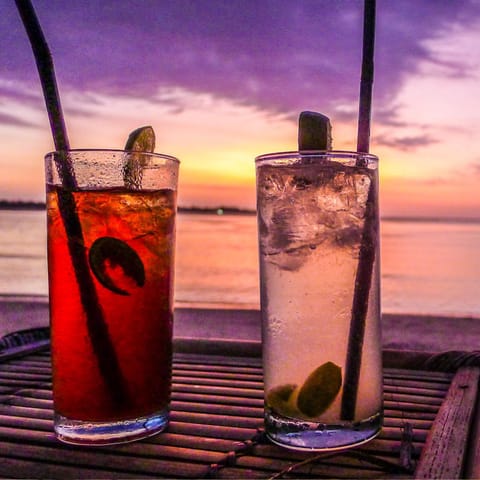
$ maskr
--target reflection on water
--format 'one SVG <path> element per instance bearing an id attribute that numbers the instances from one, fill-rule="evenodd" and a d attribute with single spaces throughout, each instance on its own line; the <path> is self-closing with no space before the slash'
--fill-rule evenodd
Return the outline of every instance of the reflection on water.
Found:
<path id="1" fill-rule="evenodd" d="M 480 256 L 477 251 L 480 244 L 480 223 L 454 223 L 384 220 L 381 227 L 382 273 L 382 306 L 385 313 L 413 313 L 470 316 L 480 317 L 480 296 L 477 291 L 480 280 Z M 213 303 L 249 306 L 258 306 L 259 302 L 256 218 L 250 215 L 216 215 L 183 213 L 179 215 L 177 229 L 176 284 L 176 299 L 180 304 L 201 303 Z M 45 213 L 33 211 L 0 211 L 0 294 L 47 294 Z"/>
<path id="2" fill-rule="evenodd" d="M 242 215 L 214 215 L 180 214 L 177 226 L 176 283 L 176 302 L 198 302 L 228 304 L 248 304 L 252 306 L 259 306 L 258 271 L 258 253 L 256 233 L 256 220 L 254 216 Z"/>
<path id="3" fill-rule="evenodd" d="M 480 257 L 477 252 L 480 245 L 480 223 L 399 222 L 386 221 L 382 223 L 382 294 L 385 311 L 392 312 L 460 314 L 465 315 L 480 316 L 480 297 L 479 293 L 480 273 Z"/>
<path id="4" fill-rule="evenodd" d="M 0 210 L 0 294 L 23 294 L 28 295 L 47 294 L 46 230 L 46 217 L 43 211 L 18 211 Z"/>

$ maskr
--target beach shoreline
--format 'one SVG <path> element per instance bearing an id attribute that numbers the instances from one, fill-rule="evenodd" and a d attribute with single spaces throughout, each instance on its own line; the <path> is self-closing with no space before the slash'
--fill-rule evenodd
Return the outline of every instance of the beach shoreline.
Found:
<path id="1" fill-rule="evenodd" d="M 437 352 L 453 350 L 470 351 L 478 350 L 480 345 L 480 317 L 457 317 L 447 316 L 383 313 L 382 320 L 383 349 L 412 350 L 428 352 Z M 260 313 L 258 309 L 241 306 L 237 308 L 220 308 L 211 304 L 206 305 L 198 304 L 185 306 L 181 304 L 175 308 L 174 337 L 178 339 L 198 339 L 211 341 L 236 340 L 252 342 L 259 342 L 261 338 Z M 48 326 L 48 298 L 44 296 L 13 296 L 0 296 L 0 338 L 7 334 L 20 330 Z"/>

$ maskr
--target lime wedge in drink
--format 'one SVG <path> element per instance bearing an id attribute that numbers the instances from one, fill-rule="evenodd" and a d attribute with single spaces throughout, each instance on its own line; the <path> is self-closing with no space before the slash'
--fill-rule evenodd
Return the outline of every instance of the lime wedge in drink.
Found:
<path id="1" fill-rule="evenodd" d="M 300 412 L 297 410 L 294 398 L 295 397 L 294 393 L 297 388 L 297 385 L 291 384 L 285 384 L 272 388 L 268 393 L 266 399 L 267 406 L 269 407 L 277 413 L 289 417 L 298 418 Z"/>
<path id="2" fill-rule="evenodd" d="M 327 362 L 316 369 L 310 374 L 298 392 L 297 403 L 298 409 L 305 415 L 311 418 L 316 417 L 322 413 L 329 407 L 336 397 L 341 387 L 342 379 L 341 368 L 332 362 Z"/>

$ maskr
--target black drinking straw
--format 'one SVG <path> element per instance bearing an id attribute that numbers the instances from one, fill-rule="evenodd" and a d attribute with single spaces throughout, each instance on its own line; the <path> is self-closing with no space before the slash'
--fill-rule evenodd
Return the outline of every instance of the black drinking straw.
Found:
<path id="1" fill-rule="evenodd" d="M 109 337 L 108 331 L 89 268 L 86 250 L 84 244 L 82 228 L 77 212 L 73 191 L 77 188 L 77 184 L 72 166 L 68 157 L 69 143 L 60 101 L 51 54 L 32 4 L 29 0 L 15 0 L 17 7 L 31 44 L 40 78 L 52 133 L 56 150 L 55 163 L 59 173 L 63 188 L 58 191 L 58 205 L 67 236 L 70 255 L 74 269 L 82 303 L 87 319 L 87 325 L 93 348 L 97 358 L 100 372 L 104 379 L 113 401 L 118 404 L 126 401 L 127 394 L 115 351 Z"/>
<path id="2" fill-rule="evenodd" d="M 375 205 L 376 187 L 375 182 L 371 179 L 365 210 L 364 225 L 359 253 L 359 261 L 356 275 L 347 352 L 346 367 L 341 408 L 341 419 L 349 421 L 354 421 L 360 373 L 367 311 L 374 263 L 377 238 L 376 225 L 377 214 Z M 359 117 L 357 147 L 357 152 L 369 153 L 370 125 L 374 63 L 375 15 L 375 0 L 365 0 L 364 10 L 363 50 L 359 110 Z M 357 162 L 357 166 L 363 166 L 363 162 L 360 158 Z"/>
<path id="3" fill-rule="evenodd" d="M 372 98 L 372 91 L 374 76 L 374 53 L 375 31 L 375 20 L 376 0 L 365 0 L 364 9 L 364 22 L 362 63 L 360 91 L 359 110 L 359 117 L 357 141 L 357 152 L 361 152 L 368 153 L 370 140 L 370 125 Z"/>

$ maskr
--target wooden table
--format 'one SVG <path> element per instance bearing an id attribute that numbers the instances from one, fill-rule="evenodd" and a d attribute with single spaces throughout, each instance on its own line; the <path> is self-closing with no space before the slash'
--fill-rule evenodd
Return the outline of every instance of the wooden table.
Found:
<path id="1" fill-rule="evenodd" d="M 478 387 L 480 370 L 479 366 L 461 366 L 453 372 L 433 371 L 417 354 L 385 351 L 384 392 L 385 423 L 381 435 L 364 446 L 338 453 L 316 454 L 290 451 L 273 445 L 267 441 L 262 430 L 263 398 L 262 373 L 258 345 L 229 342 L 224 346 L 214 342 L 177 341 L 173 369 L 173 386 L 171 424 L 166 432 L 132 444 L 93 448 L 64 445 L 55 439 L 52 429 L 51 373 L 48 340 L 37 339 L 26 346 L 0 351 L 0 477 L 17 478 L 348 478 L 480 478 L 480 461 Z"/>

